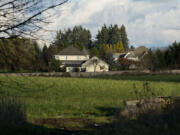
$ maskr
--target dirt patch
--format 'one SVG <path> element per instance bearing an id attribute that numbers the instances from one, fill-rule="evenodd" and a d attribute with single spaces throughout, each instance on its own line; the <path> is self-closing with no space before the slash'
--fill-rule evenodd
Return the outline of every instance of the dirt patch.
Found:
<path id="1" fill-rule="evenodd" d="M 38 125 L 41 125 L 50 127 L 62 130 L 71 131 L 75 132 L 76 131 L 87 130 L 91 128 L 92 127 L 94 127 L 98 124 L 89 119 L 75 118 L 48 118 L 46 119 L 34 119 L 33 122 L 34 123 Z"/>

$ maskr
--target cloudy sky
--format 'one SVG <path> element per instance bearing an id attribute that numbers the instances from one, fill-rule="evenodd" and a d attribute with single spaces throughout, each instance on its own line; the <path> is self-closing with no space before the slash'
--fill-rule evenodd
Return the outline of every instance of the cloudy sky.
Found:
<path id="1" fill-rule="evenodd" d="M 76 25 L 81 25 L 91 30 L 94 39 L 96 34 L 103 24 L 111 25 L 109 24 L 118 24 L 120 27 L 123 23 L 126 27 L 127 31 L 130 42 L 130 45 L 138 46 L 143 45 L 150 47 L 160 47 L 167 46 L 174 41 L 180 41 L 180 0 L 72 0 L 67 3 L 60 8 L 60 7 L 55 10 L 49 12 L 55 16 L 50 18 L 51 24 L 44 27 L 53 31 L 70 27 L 71 28 Z M 48 39 L 53 39 L 55 31 L 51 33 L 47 33 L 43 36 L 50 38 Z"/>

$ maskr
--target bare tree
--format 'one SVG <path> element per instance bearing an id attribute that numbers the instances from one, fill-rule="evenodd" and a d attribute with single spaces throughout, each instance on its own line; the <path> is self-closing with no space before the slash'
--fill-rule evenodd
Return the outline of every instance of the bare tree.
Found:
<path id="1" fill-rule="evenodd" d="M 34 33 L 35 33 L 41 29 L 44 29 L 40 26 L 42 26 L 42 23 L 50 23 L 46 20 L 47 16 L 45 17 L 44 18 L 43 13 L 48 11 L 49 10 L 63 5 L 69 1 L 70 0 L 0 0 L 0 39 L 4 38 L 8 38 L 16 36 L 24 36 L 24 35 L 32 37 Z"/>

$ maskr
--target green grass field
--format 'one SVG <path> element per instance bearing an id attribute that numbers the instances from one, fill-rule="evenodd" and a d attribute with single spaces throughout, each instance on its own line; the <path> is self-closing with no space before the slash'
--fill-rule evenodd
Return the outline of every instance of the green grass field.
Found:
<path id="1" fill-rule="evenodd" d="M 5 96 L 6 95 L 14 96 L 20 98 L 26 104 L 26 108 L 27 114 L 29 118 L 56 118 L 60 117 L 65 118 L 75 118 L 80 117 L 91 118 L 95 118 L 101 116 L 106 116 L 111 115 L 114 111 L 123 107 L 123 101 L 129 99 L 133 99 L 135 98 L 133 85 L 135 84 L 139 91 L 143 90 L 142 82 L 148 81 L 149 85 L 152 90 L 156 91 L 157 95 L 162 96 L 180 96 L 180 75 L 172 75 L 140 76 L 110 76 L 91 78 L 63 78 L 41 77 L 16 77 L 0 76 L 0 94 Z M 108 108 L 112 108 L 110 112 Z"/>
<path id="2" fill-rule="evenodd" d="M 140 92 L 144 92 L 145 82 L 150 90 L 154 92 L 156 96 L 180 96 L 180 75 L 153 75 L 155 76 L 148 75 L 134 76 L 130 75 L 116 76 L 105 76 L 90 78 L 72 78 L 50 77 L 31 77 L 9 76 L 0 75 L 0 98 L 5 97 L 9 98 L 10 97 L 16 98 L 25 104 L 26 113 L 28 118 L 23 126 L 20 125 L 10 130 L 5 128 L 0 128 L 0 134 L 5 134 L 9 135 L 13 134 L 18 135 L 41 135 L 62 134 L 67 135 L 75 133 L 79 135 L 89 134 L 90 135 L 107 134 L 107 135 L 115 133 L 119 135 L 120 130 L 125 135 L 132 135 L 131 131 L 135 134 L 139 134 L 138 129 L 143 128 L 142 135 L 152 129 L 145 126 L 141 120 L 133 121 L 120 120 L 115 117 L 123 107 L 123 101 L 125 100 L 136 99 L 135 88 Z M 161 123 L 159 129 L 153 129 L 158 132 L 156 133 L 159 135 L 160 133 L 169 135 L 167 131 L 174 131 L 175 133 L 174 127 L 166 130 Z M 7 107 L 5 111 L 11 110 L 10 114 L 5 114 L 8 121 L 11 114 L 11 118 L 16 119 L 16 113 L 11 109 Z M 12 99 L 10 105 L 18 109 Z M 96 128 L 95 123 L 101 124 L 101 128 Z M 149 96 L 147 93 L 140 98 Z M 7 106 L 1 102 L 1 106 Z M 116 124 L 117 120 L 121 124 Z M 163 129 L 163 132 L 158 130 Z M 4 122 L 0 122 L 1 125 Z M 2 117 L 0 118 L 7 119 Z M 3 111 L 2 107 L 1 111 Z M 128 126 L 128 128 L 124 127 Z"/>

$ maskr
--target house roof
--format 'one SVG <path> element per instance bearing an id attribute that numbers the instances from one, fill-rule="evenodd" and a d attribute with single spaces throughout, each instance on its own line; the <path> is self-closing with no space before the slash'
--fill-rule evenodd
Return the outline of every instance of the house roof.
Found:
<path id="1" fill-rule="evenodd" d="M 149 49 L 143 46 L 141 46 L 139 47 L 133 51 L 135 56 L 137 57 L 141 57 L 144 53 L 149 51 Z"/>
<path id="2" fill-rule="evenodd" d="M 70 46 L 66 48 L 59 52 L 57 55 L 89 55 L 88 51 L 85 49 L 82 50 L 82 51 L 78 49 L 73 46 Z"/>
<path id="3" fill-rule="evenodd" d="M 115 58 L 119 58 L 120 56 L 126 54 L 124 53 L 113 53 L 113 57 Z"/>
<path id="4" fill-rule="evenodd" d="M 128 52 L 125 56 L 125 58 L 130 59 L 135 61 L 139 61 L 139 59 L 141 59 L 147 54 L 148 54 L 149 49 L 143 46 L 141 46 L 139 47 L 133 51 Z"/>
<path id="5" fill-rule="evenodd" d="M 118 58 L 120 55 L 120 53 L 113 53 L 113 57 Z"/>

